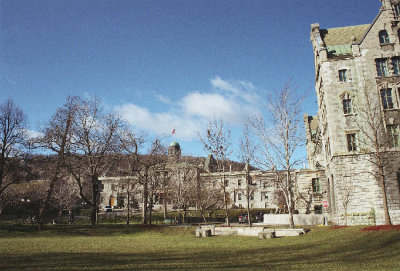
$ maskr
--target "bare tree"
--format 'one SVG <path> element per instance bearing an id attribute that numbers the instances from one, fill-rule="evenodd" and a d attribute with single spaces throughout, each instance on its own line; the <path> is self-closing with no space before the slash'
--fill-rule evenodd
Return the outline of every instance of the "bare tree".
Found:
<path id="1" fill-rule="evenodd" d="M 9 99 L 0 104 L 0 195 L 11 185 L 19 181 L 21 177 L 17 175 L 21 169 L 20 158 L 27 138 L 26 127 L 26 117 L 20 108 L 14 104 L 13 100 Z M 1 214 L 2 205 L 0 205 L 0 212 Z"/>
<path id="2" fill-rule="evenodd" d="M 74 223 L 73 214 L 74 208 L 80 204 L 81 200 L 79 195 L 79 191 L 74 180 L 71 180 L 65 175 L 60 178 L 59 177 L 54 185 L 54 189 L 52 195 L 52 200 L 50 200 L 50 204 L 57 208 L 59 213 L 58 212 L 59 219 L 61 219 L 62 211 L 67 210 L 70 217 L 68 221 Z"/>
<path id="3" fill-rule="evenodd" d="M 241 160 L 245 165 L 246 183 L 244 189 L 239 190 L 245 194 L 247 204 L 246 205 L 248 217 L 248 223 L 251 228 L 252 225 L 252 220 L 250 212 L 250 200 L 252 196 L 257 189 L 257 186 L 253 184 L 252 179 L 250 175 L 250 164 L 254 162 L 255 152 L 255 146 L 250 136 L 250 128 L 247 122 L 244 127 L 242 137 L 240 141 L 240 151 L 239 155 Z"/>
<path id="4" fill-rule="evenodd" d="M 223 199 L 223 192 L 220 186 L 214 187 L 211 183 L 205 182 L 199 182 L 197 186 L 196 197 L 196 204 L 199 209 L 200 207 L 201 215 L 202 219 L 203 217 L 204 222 L 208 222 L 205 214 L 207 211 L 207 216 L 209 217 L 213 214 L 215 210 L 223 208 L 224 204 Z"/>
<path id="5" fill-rule="evenodd" d="M 345 225 L 347 225 L 347 218 L 348 206 L 351 201 L 353 198 L 356 187 L 349 179 L 349 177 L 344 177 L 343 181 L 342 179 L 339 186 L 338 184 L 338 192 L 344 212 L 345 220 Z"/>
<path id="6" fill-rule="evenodd" d="M 81 100 L 77 97 L 68 97 L 66 102 L 62 107 L 58 108 L 56 112 L 42 130 L 43 136 L 41 136 L 32 140 L 33 146 L 37 148 L 42 148 L 48 151 L 50 151 L 56 154 L 56 163 L 51 169 L 48 187 L 39 209 L 38 220 L 39 230 L 41 230 L 43 223 L 42 218 L 52 196 L 57 183 L 61 186 L 63 186 L 59 180 L 65 166 L 65 155 L 71 151 L 73 137 L 72 128 L 78 104 Z"/>
<path id="7" fill-rule="evenodd" d="M 156 183 L 158 186 L 158 179 L 152 175 L 156 173 L 155 166 L 165 163 L 166 153 L 165 146 L 161 143 L 159 139 L 155 139 L 151 146 L 150 151 L 146 154 L 139 154 L 140 151 L 146 142 L 145 137 L 142 135 L 135 134 L 126 129 L 121 135 L 120 139 L 122 143 L 123 150 L 128 156 L 130 172 L 132 176 L 138 176 L 138 182 L 142 187 L 142 224 L 147 224 L 149 211 L 151 216 L 152 210 L 152 195 L 156 189 Z M 149 222 L 151 223 L 151 217 Z"/>
<path id="8" fill-rule="evenodd" d="M 198 171 L 195 167 L 176 167 L 171 177 L 171 182 L 170 186 L 172 200 L 173 204 L 178 208 L 179 216 L 183 218 L 182 222 L 186 222 L 188 207 L 195 206 L 196 198 L 196 193 L 199 180 Z M 182 214 L 182 210 L 183 212 L 183 217 Z"/>
<path id="9" fill-rule="evenodd" d="M 389 225 L 392 224 L 389 212 L 386 187 L 385 169 L 394 157 L 388 157 L 387 154 L 391 147 L 396 144 L 389 135 L 386 125 L 385 116 L 382 108 L 379 99 L 371 100 L 368 94 L 368 88 L 363 88 L 363 103 L 355 107 L 357 115 L 356 123 L 360 131 L 359 134 L 359 139 L 360 145 L 358 148 L 362 147 L 366 153 L 362 157 L 372 164 L 371 171 L 369 172 L 376 180 L 380 184 L 382 192 L 384 213 L 385 219 L 385 224 Z"/>
<path id="10" fill-rule="evenodd" d="M 217 168 L 220 176 L 220 180 L 219 184 L 223 191 L 224 206 L 225 214 L 225 218 L 226 224 L 230 225 L 230 221 L 228 211 L 228 206 L 229 196 L 226 190 L 226 181 L 225 177 L 226 165 L 228 158 L 231 154 L 231 140 L 230 133 L 231 133 L 229 128 L 225 128 L 222 120 L 215 120 L 208 123 L 206 138 L 203 138 L 199 133 L 199 138 L 203 145 L 205 150 L 215 156 L 217 164 Z"/>
<path id="11" fill-rule="evenodd" d="M 90 205 L 92 210 L 91 217 L 91 225 L 97 225 L 99 197 L 99 177 L 103 175 L 112 165 L 115 160 L 115 155 L 121 152 L 121 141 L 118 133 L 123 126 L 123 122 L 121 121 L 120 117 L 111 113 L 105 114 L 98 100 L 96 99 L 85 100 L 81 101 L 77 107 L 76 114 L 73 126 L 73 148 L 67 160 L 67 166 L 71 174 L 78 184 L 81 198 Z"/>
<path id="12" fill-rule="evenodd" d="M 269 122 L 261 114 L 254 117 L 250 122 L 254 132 L 260 141 L 257 163 L 264 168 L 275 172 L 277 185 L 284 195 L 290 219 L 289 223 L 292 229 L 294 227 L 293 214 L 295 206 L 294 197 L 294 181 L 291 171 L 297 166 L 301 164 L 302 160 L 295 157 L 295 153 L 304 143 L 302 113 L 301 106 L 305 96 L 299 96 L 296 92 L 296 88 L 293 87 L 289 81 L 275 96 L 271 97 L 266 108 L 269 115 Z M 285 177 L 281 178 L 282 170 L 284 173 Z"/>
<path id="13" fill-rule="evenodd" d="M 122 196 L 126 197 L 127 211 L 127 215 L 126 224 L 129 225 L 130 223 L 131 210 L 132 204 L 138 191 L 138 189 L 139 179 L 134 177 L 135 176 L 129 176 L 119 181 L 119 192 Z"/>

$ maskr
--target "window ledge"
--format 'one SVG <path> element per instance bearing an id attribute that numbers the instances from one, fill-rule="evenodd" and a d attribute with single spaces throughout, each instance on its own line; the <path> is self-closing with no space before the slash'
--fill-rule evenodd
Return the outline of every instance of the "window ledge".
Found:
<path id="1" fill-rule="evenodd" d="M 382 49 L 386 47 L 391 47 L 391 49 L 395 49 L 394 48 L 395 43 L 389 42 L 391 43 L 381 43 L 379 44 Z"/>
<path id="2" fill-rule="evenodd" d="M 344 114 L 345 117 L 350 117 L 356 115 L 353 113 L 347 113 L 349 114 Z"/>

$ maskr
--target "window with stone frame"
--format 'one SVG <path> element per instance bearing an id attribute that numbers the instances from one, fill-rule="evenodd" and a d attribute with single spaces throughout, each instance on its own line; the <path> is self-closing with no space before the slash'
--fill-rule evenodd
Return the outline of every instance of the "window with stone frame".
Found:
<path id="1" fill-rule="evenodd" d="M 322 205 L 314 205 L 314 213 L 317 214 L 322 214 Z"/>
<path id="2" fill-rule="evenodd" d="M 250 196 L 250 200 L 254 200 L 254 195 L 253 192 Z"/>
<path id="3" fill-rule="evenodd" d="M 240 193 L 238 193 L 238 200 L 242 200 L 242 194 Z"/>
<path id="4" fill-rule="evenodd" d="M 229 180 L 225 180 L 225 187 L 228 187 L 229 185 Z"/>
<path id="5" fill-rule="evenodd" d="M 239 188 L 242 184 L 242 180 L 239 179 L 238 182 L 238 183 Z"/>
<path id="6" fill-rule="evenodd" d="M 397 178 L 399 189 L 399 193 L 400 191 L 400 168 L 397 172 Z"/>
<path id="7" fill-rule="evenodd" d="M 379 33 L 379 38 L 380 44 L 385 44 L 390 43 L 389 35 L 388 34 L 386 30 L 381 30 Z"/>
<path id="8" fill-rule="evenodd" d="M 387 130 L 389 141 L 390 147 L 400 147 L 400 128 L 398 124 L 390 124 L 392 125 L 387 125 Z"/>
<path id="9" fill-rule="evenodd" d="M 392 59 L 392 63 L 394 71 L 395 76 L 396 75 L 400 75 L 400 57 L 393 57 Z"/>
<path id="10" fill-rule="evenodd" d="M 351 114 L 353 113 L 352 106 L 352 100 L 349 98 L 344 98 L 343 101 L 343 110 L 344 114 Z"/>
<path id="11" fill-rule="evenodd" d="M 381 90 L 381 97 L 382 105 L 385 110 L 388 109 L 393 109 L 393 104 L 392 89 L 388 88 L 389 89 L 385 89 Z"/>
<path id="12" fill-rule="evenodd" d="M 313 178 L 312 181 L 312 185 L 313 193 L 321 193 L 320 180 L 319 178 Z"/>
<path id="13" fill-rule="evenodd" d="M 349 152 L 356 151 L 357 151 L 357 149 L 356 134 L 354 133 L 350 133 L 346 135 L 347 141 L 347 148 Z"/>
<path id="14" fill-rule="evenodd" d="M 263 183 L 263 187 L 264 189 L 268 188 L 268 183 L 266 182 Z"/>
<path id="15" fill-rule="evenodd" d="M 348 80 L 347 75 L 347 70 L 345 69 L 341 69 L 343 70 L 339 70 L 339 81 L 344 82 L 346 82 Z"/>
<path id="16" fill-rule="evenodd" d="M 396 4 L 394 4 L 394 7 L 395 15 L 398 16 L 400 15 L 400 3 Z"/>
<path id="17" fill-rule="evenodd" d="M 388 71 L 387 58 L 386 58 L 375 59 L 376 63 L 377 75 L 380 76 L 388 76 Z"/>

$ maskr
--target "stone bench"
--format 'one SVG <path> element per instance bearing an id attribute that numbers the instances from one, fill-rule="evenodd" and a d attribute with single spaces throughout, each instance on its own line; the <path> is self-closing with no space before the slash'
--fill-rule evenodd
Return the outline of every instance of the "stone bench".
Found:
<path id="1" fill-rule="evenodd" d="M 271 230 L 272 231 L 263 231 L 258 233 L 258 239 L 271 239 L 276 237 L 275 235 L 275 231 Z"/>
<path id="2" fill-rule="evenodd" d="M 210 237 L 211 235 L 211 231 L 212 230 L 208 229 L 197 228 L 196 231 L 196 237 Z"/>

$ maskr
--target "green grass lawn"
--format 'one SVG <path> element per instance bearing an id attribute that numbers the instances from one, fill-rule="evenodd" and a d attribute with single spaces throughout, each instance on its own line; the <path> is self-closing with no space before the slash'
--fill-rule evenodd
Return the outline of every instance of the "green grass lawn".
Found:
<path id="1" fill-rule="evenodd" d="M 35 227 L 26 225 L 20 226 L 2 224 L 0 228 L 0 270 L 98 270 L 185 269 L 195 269 L 280 270 L 400 270 L 400 230 L 391 230 L 375 232 L 363 232 L 360 227 L 352 227 L 335 229 L 330 227 L 322 228 L 314 228 L 308 233 L 299 237 L 289 237 L 265 240 L 259 240 L 255 237 L 221 236 L 206 238 L 195 238 L 193 227 L 185 227 L 106 225 L 102 225 L 94 229 L 84 225 L 65 226 L 61 225 L 47 226 L 44 231 L 37 233 Z"/>

